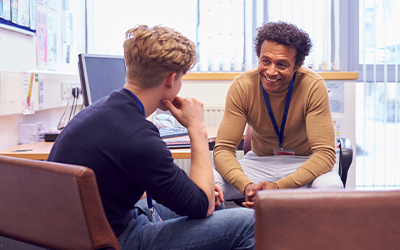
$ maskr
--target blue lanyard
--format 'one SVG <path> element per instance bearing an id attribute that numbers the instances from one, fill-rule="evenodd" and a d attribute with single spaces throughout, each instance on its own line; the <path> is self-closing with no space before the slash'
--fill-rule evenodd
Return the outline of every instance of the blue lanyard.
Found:
<path id="1" fill-rule="evenodd" d="M 135 94 L 131 91 L 127 89 L 125 90 L 127 90 L 133 95 L 143 115 L 145 116 L 145 112 L 144 107 L 142 103 Z"/>
<path id="2" fill-rule="evenodd" d="M 142 103 L 135 94 L 131 91 L 127 89 L 127 90 L 131 92 L 131 93 L 134 97 L 143 115 L 145 116 L 145 112 L 144 107 Z M 149 209 L 152 209 L 153 207 L 152 199 L 150 195 L 147 192 L 147 201 Z"/>
<path id="3" fill-rule="evenodd" d="M 290 104 L 293 87 L 295 78 L 295 73 L 289 85 L 286 101 L 284 113 L 282 118 L 281 129 L 279 132 L 278 127 L 278 126 L 272 111 L 270 103 L 266 92 L 261 83 L 261 85 L 263 92 L 264 99 L 266 104 L 271 121 L 273 125 L 279 141 L 279 148 L 283 149 L 282 148 L 282 143 L 284 131 L 288 113 L 289 106 Z"/>

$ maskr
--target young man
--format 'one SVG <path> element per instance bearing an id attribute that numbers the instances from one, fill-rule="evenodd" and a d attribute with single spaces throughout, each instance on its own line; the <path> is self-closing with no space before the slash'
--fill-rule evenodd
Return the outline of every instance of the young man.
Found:
<path id="1" fill-rule="evenodd" d="M 218 186 L 214 184 L 213 174 L 208 149 L 207 131 L 204 123 L 202 103 L 194 98 L 176 97 L 182 85 L 182 76 L 192 68 L 197 60 L 197 56 L 194 43 L 178 32 L 163 26 L 148 27 L 143 24 L 127 31 L 124 46 L 124 54 L 127 71 L 126 83 L 123 89 L 115 91 L 108 96 L 82 110 L 64 129 L 56 141 L 50 153 L 49 160 L 59 162 L 81 165 L 92 168 L 95 172 L 101 198 L 107 218 L 123 249 L 252 249 L 254 245 L 253 233 L 254 213 L 243 209 L 228 209 L 214 212 L 215 204 L 220 205 L 223 200 L 223 196 Z M 191 142 L 191 166 L 189 176 L 175 164 L 170 151 L 160 137 L 157 127 L 145 119 L 158 108 L 170 111 L 179 122 L 187 128 Z M 155 200 L 154 206 L 162 221 L 158 221 L 158 215 L 150 212 L 146 199 L 139 200 L 144 192 Z"/>
<path id="2" fill-rule="evenodd" d="M 327 89 L 323 79 L 315 72 L 302 65 L 312 46 L 311 41 L 307 33 L 301 30 L 294 25 L 282 22 L 270 22 L 257 29 L 258 33 L 255 39 L 255 48 L 259 61 L 258 68 L 246 72 L 235 78 L 227 94 L 224 116 L 218 130 L 216 145 L 214 149 L 215 169 L 215 180 L 221 186 L 226 199 L 246 198 L 244 205 L 252 208 L 254 196 L 258 190 L 307 187 L 318 188 L 343 188 L 339 175 L 333 169 L 335 161 L 335 136 L 329 104 Z M 247 122 L 251 127 L 251 143 L 252 151 L 248 152 L 242 160 L 238 161 L 235 156 L 236 148 L 242 137 Z"/>

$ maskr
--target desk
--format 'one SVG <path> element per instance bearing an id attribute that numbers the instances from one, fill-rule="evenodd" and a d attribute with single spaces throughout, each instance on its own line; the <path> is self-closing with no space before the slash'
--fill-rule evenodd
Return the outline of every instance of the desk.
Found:
<path id="1" fill-rule="evenodd" d="M 0 151 L 0 155 L 22 158 L 38 160 L 47 160 L 50 152 L 54 142 L 40 142 L 42 143 L 30 144 L 24 144 L 4 150 Z M 190 148 L 183 148 L 181 149 L 171 149 L 172 157 L 176 159 L 191 159 L 191 153 Z M 216 139 L 217 127 L 207 128 L 209 144 L 215 143 Z M 182 138 L 188 138 L 188 136 L 182 136 Z M 29 149 L 31 151 L 21 151 Z M 11 152 L 16 150 L 20 152 Z M 179 136 L 175 138 L 180 138 Z"/>

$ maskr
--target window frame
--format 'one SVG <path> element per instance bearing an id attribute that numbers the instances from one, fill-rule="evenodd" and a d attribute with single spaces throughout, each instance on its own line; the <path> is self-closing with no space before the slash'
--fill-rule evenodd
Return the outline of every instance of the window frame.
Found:
<path id="1" fill-rule="evenodd" d="M 371 82 L 396 82 L 395 75 L 395 65 L 386 65 L 387 69 L 386 78 L 385 80 L 385 65 L 376 65 L 366 64 L 366 72 L 364 73 L 364 68 L 363 64 L 359 64 L 359 5 L 361 0 L 356 1 L 346 1 L 347 3 L 349 16 L 348 21 L 349 50 L 348 57 L 348 70 L 353 71 L 358 71 L 359 75 L 358 82 L 362 81 Z M 376 76 L 374 73 L 374 67 L 376 67 Z M 400 65 L 397 65 L 399 71 L 400 69 Z M 365 73 L 365 79 L 363 78 Z"/>

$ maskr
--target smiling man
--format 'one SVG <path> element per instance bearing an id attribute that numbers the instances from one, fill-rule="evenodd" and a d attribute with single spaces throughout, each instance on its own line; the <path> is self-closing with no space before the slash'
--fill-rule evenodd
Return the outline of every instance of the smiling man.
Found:
<path id="1" fill-rule="evenodd" d="M 312 45 L 309 35 L 294 25 L 283 22 L 270 22 L 257 29 L 257 35 L 255 39 L 255 49 L 259 60 L 257 68 L 246 72 L 236 77 L 231 85 L 227 95 L 224 116 L 218 130 L 216 145 L 214 149 L 215 168 L 214 172 L 215 180 L 222 188 L 225 199 L 245 198 L 244 206 L 253 207 L 253 198 L 258 190 L 308 187 L 313 188 L 343 188 L 339 175 L 333 169 L 335 161 L 335 138 L 326 85 L 319 75 L 306 67 L 302 67 L 305 58 L 310 52 Z M 251 149 L 242 160 L 237 160 L 235 154 L 237 146 L 241 140 L 246 123 L 251 127 Z"/>

